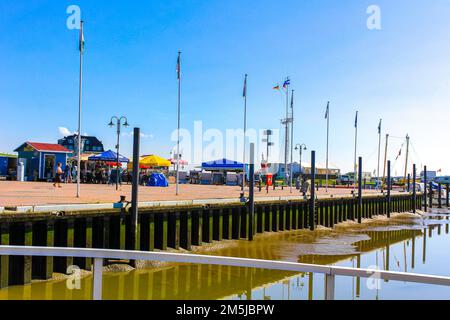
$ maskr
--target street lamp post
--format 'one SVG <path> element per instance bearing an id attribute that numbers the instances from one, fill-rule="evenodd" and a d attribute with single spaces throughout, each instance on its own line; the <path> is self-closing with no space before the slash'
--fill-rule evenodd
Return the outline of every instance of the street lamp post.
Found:
<path id="1" fill-rule="evenodd" d="M 300 159 L 299 165 L 300 175 L 300 179 L 302 176 L 302 151 L 306 151 L 307 150 L 307 146 L 304 144 L 297 144 L 295 148 L 296 151 L 299 151 Z"/>
<path id="2" fill-rule="evenodd" d="M 127 118 L 123 116 L 121 117 L 113 116 L 109 124 L 110 127 L 114 127 L 114 120 L 116 120 L 117 132 L 117 142 L 116 149 L 117 153 L 116 174 L 116 190 L 118 190 L 119 180 L 119 164 L 120 138 L 122 121 L 124 121 L 123 126 L 127 127 L 129 126 Z M 136 176 L 132 178 L 136 179 Z"/>

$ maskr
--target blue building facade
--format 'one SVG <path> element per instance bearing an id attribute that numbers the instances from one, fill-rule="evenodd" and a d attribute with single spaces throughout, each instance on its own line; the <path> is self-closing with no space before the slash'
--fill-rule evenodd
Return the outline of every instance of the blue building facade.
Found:
<path id="1" fill-rule="evenodd" d="M 18 163 L 24 163 L 25 181 L 48 181 L 53 179 L 55 175 L 58 163 L 62 163 L 62 169 L 66 166 L 68 155 L 71 151 L 58 144 L 38 143 L 30 142 L 26 142 L 15 150 L 18 154 Z"/>

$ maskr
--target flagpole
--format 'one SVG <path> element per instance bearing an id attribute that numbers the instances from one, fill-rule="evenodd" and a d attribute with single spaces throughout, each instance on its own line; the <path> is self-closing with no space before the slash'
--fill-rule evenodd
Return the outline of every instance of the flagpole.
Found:
<path id="1" fill-rule="evenodd" d="M 358 126 L 358 111 L 356 112 L 355 125 L 355 137 L 354 156 L 354 191 L 356 190 L 357 172 L 357 165 L 356 161 L 357 157 L 357 144 Z"/>
<path id="2" fill-rule="evenodd" d="M 294 192 L 293 191 L 293 145 L 294 125 L 294 90 L 292 90 L 291 105 L 291 116 L 290 120 L 291 128 L 291 139 L 290 143 L 291 147 L 290 166 L 290 193 Z"/>
<path id="3" fill-rule="evenodd" d="M 245 73 L 244 86 L 244 90 L 243 94 L 244 102 L 244 133 L 243 154 L 243 175 L 242 186 L 242 190 L 245 194 L 246 171 L 246 141 L 247 121 L 247 79 L 248 75 L 246 74 Z"/>
<path id="4" fill-rule="evenodd" d="M 286 109 L 285 130 L 285 161 L 284 170 L 285 175 L 284 179 L 286 184 L 288 183 L 287 176 L 288 168 L 287 170 L 288 155 L 289 151 L 288 147 L 289 143 L 289 116 L 288 112 L 289 108 L 289 87 L 290 85 L 289 80 L 289 76 L 285 82 L 286 86 Z"/>
<path id="5" fill-rule="evenodd" d="M 377 172 L 377 183 L 380 184 L 380 188 L 381 187 L 380 180 L 380 165 L 381 147 L 381 135 L 382 123 L 382 119 L 380 119 L 378 130 L 379 139 L 378 150 L 378 155 Z"/>
<path id="6" fill-rule="evenodd" d="M 82 106 L 82 91 L 83 85 L 82 87 L 83 79 L 83 61 L 84 41 L 83 36 L 84 38 L 83 29 L 84 25 L 84 21 L 80 21 L 80 34 L 79 45 L 80 55 L 79 78 L 79 99 L 78 122 L 78 136 L 77 165 L 77 198 L 80 198 L 81 194 L 80 185 L 80 180 L 81 174 L 80 176 L 81 166 L 81 128 Z"/>
<path id="7" fill-rule="evenodd" d="M 179 51 L 178 54 L 178 67 L 177 65 L 178 71 L 178 124 L 177 129 L 178 127 L 177 134 L 177 154 L 176 161 L 177 165 L 176 172 L 176 194 L 178 197 L 179 193 L 179 176 L 180 154 L 180 137 L 181 115 L 181 51 Z"/>
<path id="8" fill-rule="evenodd" d="M 328 101 L 327 108 L 327 143 L 326 150 L 327 148 L 326 157 L 326 192 L 328 192 L 329 176 L 329 128 L 330 114 L 329 103 Z"/>

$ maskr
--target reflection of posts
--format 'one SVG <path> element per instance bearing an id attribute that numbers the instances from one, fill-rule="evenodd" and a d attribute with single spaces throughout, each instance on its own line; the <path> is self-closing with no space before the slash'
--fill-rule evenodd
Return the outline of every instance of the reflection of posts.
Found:
<path id="1" fill-rule="evenodd" d="M 309 273 L 308 288 L 308 300 L 313 300 L 313 274 L 314 276 L 313 272 L 311 272 Z"/>
<path id="2" fill-rule="evenodd" d="M 390 270 L 390 245 L 387 245 L 386 248 L 386 261 L 385 270 L 388 271 Z M 388 280 L 385 280 L 385 282 L 388 282 Z"/>
<path id="3" fill-rule="evenodd" d="M 423 249 L 422 256 L 423 254 L 423 258 L 422 260 L 424 265 L 426 262 L 426 239 L 427 235 L 426 233 L 426 229 L 424 229 L 423 232 Z"/>
<path id="4" fill-rule="evenodd" d="M 356 280 L 356 297 L 358 298 L 360 297 L 361 289 L 361 281 L 360 277 L 357 277 Z M 357 267 L 358 269 L 361 268 L 361 256 L 359 253 L 357 256 Z"/>

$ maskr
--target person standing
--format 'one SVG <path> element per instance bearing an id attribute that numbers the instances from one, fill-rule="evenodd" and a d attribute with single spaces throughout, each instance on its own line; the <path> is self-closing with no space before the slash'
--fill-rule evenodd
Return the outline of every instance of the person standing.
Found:
<path id="1" fill-rule="evenodd" d="M 55 187 L 62 188 L 61 183 L 62 177 L 64 173 L 62 169 L 62 164 L 59 162 L 57 165 L 56 173 L 54 182 L 53 186 Z"/>
<path id="2" fill-rule="evenodd" d="M 74 182 L 77 182 L 77 165 L 74 165 L 73 167 L 72 174 L 72 178 Z"/>

